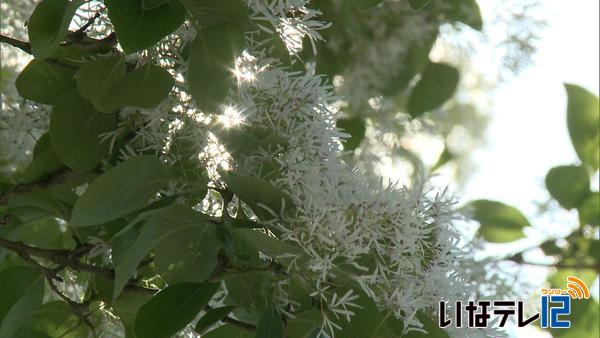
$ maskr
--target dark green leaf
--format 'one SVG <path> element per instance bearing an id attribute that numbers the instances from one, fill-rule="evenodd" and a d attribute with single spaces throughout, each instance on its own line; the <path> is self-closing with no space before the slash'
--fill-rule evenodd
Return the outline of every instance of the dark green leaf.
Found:
<path id="1" fill-rule="evenodd" d="M 412 117 L 417 117 L 424 113 L 435 109 L 439 107 L 454 95 L 459 81 L 459 73 L 457 69 L 447 64 L 430 62 L 422 74 L 421 78 L 412 91 L 408 100 L 407 110 Z"/>
<path id="2" fill-rule="evenodd" d="M 240 0 L 181 0 L 194 20 L 198 22 L 202 27 L 207 28 L 226 21 L 235 23 L 243 28 L 250 27 L 248 12 L 246 3 Z"/>
<path id="3" fill-rule="evenodd" d="M 169 3 L 172 0 L 142 0 L 142 9 L 145 10 L 151 10 L 156 9 L 164 5 Z"/>
<path id="4" fill-rule="evenodd" d="M 233 74 L 231 70 L 235 65 L 235 59 L 242 51 L 245 45 L 244 33 L 238 25 L 228 22 L 222 22 L 210 28 L 199 30 L 196 38 L 191 47 L 188 78 L 189 88 L 191 94 L 199 108 L 213 113 L 226 97 L 233 82 Z"/>
<path id="5" fill-rule="evenodd" d="M 42 103 L 49 104 L 53 104 L 57 97 L 62 93 L 72 88 L 75 88 L 75 78 L 74 80 L 75 71 L 70 68 L 43 60 L 37 59 L 33 59 L 18 76 L 15 83 L 18 92 L 23 98 Z"/>
<path id="6" fill-rule="evenodd" d="M 350 134 L 350 138 L 344 140 L 344 150 L 353 150 L 357 148 L 365 137 L 366 129 L 366 125 L 365 120 L 359 117 L 354 117 L 352 118 L 343 118 L 338 120 L 336 126 L 341 129 L 346 133 Z"/>
<path id="7" fill-rule="evenodd" d="M 367 10 L 372 8 L 380 4 L 384 0 L 353 0 L 354 4 L 361 10 Z"/>
<path id="8" fill-rule="evenodd" d="M 73 214 L 70 222 L 72 226 L 88 226 L 107 222 L 148 205 L 151 198 L 160 190 L 167 186 L 169 177 L 168 169 L 159 159 L 153 156 L 138 156 L 133 157 L 111 169 L 94 180 L 85 192 L 77 201 L 74 207 Z"/>
<path id="9" fill-rule="evenodd" d="M 571 139 L 576 152 L 585 167 L 589 168 L 593 172 L 597 171 L 600 166 L 600 109 L 598 97 L 585 89 L 575 85 L 569 84 L 565 84 L 568 97 L 567 118 L 567 124 Z"/>
<path id="10" fill-rule="evenodd" d="M 566 209 L 571 209 L 579 206 L 582 201 L 590 194 L 590 181 L 588 173 L 583 167 L 577 166 L 561 166 L 550 169 L 545 179 L 546 186 L 551 195 Z"/>
<path id="11" fill-rule="evenodd" d="M 36 334 L 42 334 L 48 337 L 75 338 L 86 337 L 90 334 L 90 330 L 72 310 L 66 302 L 60 301 L 51 301 L 30 312 L 27 317 L 28 324 L 26 328 L 21 330 L 19 333 L 22 338 L 32 337 Z"/>
<path id="12" fill-rule="evenodd" d="M 120 260 L 116 262 L 113 300 L 117 297 L 130 278 L 135 275 L 138 265 L 149 252 L 158 244 L 171 235 L 190 227 L 196 227 L 203 231 L 210 231 L 211 227 L 206 222 L 206 218 L 201 214 L 188 207 L 175 203 L 165 208 L 142 213 L 134 223 L 143 222 L 143 227 L 133 243 L 124 251 Z"/>
<path id="13" fill-rule="evenodd" d="M 499 202 L 487 200 L 477 200 L 470 203 L 469 206 L 473 212 L 472 216 L 474 220 L 478 221 L 481 226 L 478 233 L 487 241 L 499 243 L 510 242 L 524 237 L 523 228 L 530 225 L 527 219 L 520 211 L 515 208 Z"/>
<path id="14" fill-rule="evenodd" d="M 101 142 L 100 136 L 104 133 L 111 131 L 116 127 L 116 114 L 104 114 L 95 109 L 93 105 L 79 95 L 78 91 L 74 89 L 61 94 L 57 99 L 50 116 L 50 138 L 53 150 L 66 165 L 77 172 L 83 172 L 92 170 L 98 165 L 103 156 L 108 153 L 109 141 Z"/>
<path id="15" fill-rule="evenodd" d="M 220 249 L 219 241 L 217 240 L 214 227 L 191 227 L 173 234 L 166 238 L 157 245 L 154 250 L 154 261 L 157 270 L 165 281 L 170 284 L 186 282 L 205 282 L 208 277 L 213 273 L 218 263 L 218 253 Z"/>
<path id="16" fill-rule="evenodd" d="M 64 167 L 64 165 L 56 153 L 52 150 L 51 146 L 49 133 L 47 131 L 36 143 L 33 154 L 33 159 L 26 168 L 21 178 L 22 183 L 31 183 L 46 177 L 56 172 Z"/>
<path id="17" fill-rule="evenodd" d="M 360 297 L 352 302 L 360 306 L 360 308 L 350 308 L 355 314 L 348 323 L 344 318 L 337 323 L 342 327 L 341 336 L 347 338 L 394 338 L 398 336 L 399 332 L 390 332 L 391 328 L 395 326 L 390 324 L 396 320 L 390 312 L 383 312 L 379 311 L 375 303 L 367 295 L 360 291 L 353 292 Z"/>
<path id="18" fill-rule="evenodd" d="M 229 315 L 234 308 L 230 306 L 226 306 L 222 307 L 216 308 L 210 310 L 200 318 L 196 324 L 195 328 L 195 332 L 199 334 L 203 334 L 206 330 L 223 319 Z"/>
<path id="19" fill-rule="evenodd" d="M 108 10 L 108 14 L 115 29 L 119 41 L 124 51 L 129 54 L 151 47 L 157 43 L 163 38 L 174 31 L 183 24 L 185 17 L 185 7 L 177 0 L 172 0 L 165 4 L 157 8 L 150 10 L 144 10 L 142 7 L 142 0 L 107 0 L 104 2 Z"/>
<path id="20" fill-rule="evenodd" d="M 267 181 L 257 177 L 251 176 L 246 176 L 230 174 L 225 176 L 224 179 L 227 184 L 229 189 L 243 201 L 250 206 L 257 216 L 263 220 L 271 219 L 275 216 L 272 214 L 278 215 L 281 213 L 292 212 L 295 208 L 291 199 L 288 195 Z M 265 207 L 271 209 L 266 211 Z"/>
<path id="21" fill-rule="evenodd" d="M 112 302 L 112 308 L 119 317 L 125 329 L 126 337 L 131 338 L 136 337 L 134 332 L 135 320 L 138 313 L 139 309 L 151 299 L 152 295 L 145 292 L 123 291 L 117 299 Z M 111 296 L 109 295 L 106 301 L 109 301 Z M 136 338 L 142 338 L 141 336 Z"/>
<path id="22" fill-rule="evenodd" d="M 37 269 L 30 267 L 16 266 L 5 269 L 0 274 L 0 338 L 14 338 L 18 330 L 23 326 L 27 325 L 27 314 L 41 305 L 44 292 L 44 279 Z"/>
<path id="23" fill-rule="evenodd" d="M 147 303 L 142 306 L 139 311 L 135 320 L 135 332 L 137 337 L 169 338 L 181 330 L 193 320 L 196 316 L 208 303 L 219 287 L 219 284 L 182 283 L 170 286 L 162 290 L 157 294 Z"/>
<path id="24" fill-rule="evenodd" d="M 52 55 L 59 45 L 66 37 L 71 20 L 77 9 L 85 1 L 77 0 L 73 1 L 65 0 L 42 0 L 36 7 L 28 21 L 28 33 L 33 53 L 37 58 L 45 58 Z"/>
<path id="25" fill-rule="evenodd" d="M 311 337 L 311 333 L 316 329 L 320 328 L 323 319 L 322 314 L 320 310 L 313 309 L 299 313 L 295 313 L 295 318 L 288 319 L 287 329 L 286 331 L 289 337 L 290 338 L 307 338 Z"/>
<path id="26" fill-rule="evenodd" d="M 202 338 L 254 338 L 254 335 L 250 331 L 231 325 L 224 325 L 202 336 Z"/>
<path id="27" fill-rule="evenodd" d="M 158 66 L 150 64 L 147 64 L 136 69 L 130 73 L 122 80 L 116 83 L 108 92 L 106 99 L 107 105 L 113 107 L 130 106 L 149 109 L 155 107 L 163 101 L 170 92 L 174 84 L 174 80 L 168 71 Z"/>
<path id="28" fill-rule="evenodd" d="M 271 307 L 264 311 L 257 325 L 255 335 L 256 338 L 284 338 L 284 328 L 282 319 L 275 307 Z"/>
<path id="29" fill-rule="evenodd" d="M 581 225 L 587 225 L 600 226 L 600 192 L 593 192 L 584 200 L 580 203 L 578 207 L 579 217 Z"/>
<path id="30" fill-rule="evenodd" d="M 126 72 L 125 58 L 121 56 L 110 56 L 85 63 L 75 76 L 80 95 L 87 99 L 99 110 L 106 113 L 113 112 L 117 107 L 110 102 L 110 89 L 125 78 Z M 129 3 L 129 1 L 123 1 L 123 3 Z"/>

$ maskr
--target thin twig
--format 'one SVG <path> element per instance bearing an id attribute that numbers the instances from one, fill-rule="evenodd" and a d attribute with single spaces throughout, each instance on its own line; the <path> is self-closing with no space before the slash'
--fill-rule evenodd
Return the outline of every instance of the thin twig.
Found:
<path id="1" fill-rule="evenodd" d="M 6 43 L 20 49 L 25 52 L 32 55 L 32 51 L 31 44 L 28 42 L 20 40 L 7 36 L 0 34 L 0 42 L 2 43 Z"/>

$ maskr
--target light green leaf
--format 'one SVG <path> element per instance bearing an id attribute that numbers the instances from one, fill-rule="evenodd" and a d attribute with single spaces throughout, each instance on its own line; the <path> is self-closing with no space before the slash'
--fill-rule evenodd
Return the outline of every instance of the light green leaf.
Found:
<path id="1" fill-rule="evenodd" d="M 23 70 L 18 76 L 15 82 L 16 87 L 18 92 L 23 98 L 38 102 L 52 105 L 60 94 L 72 88 L 75 88 L 74 70 L 58 64 L 48 62 L 44 60 L 37 59 L 33 59 Z"/>
<path id="2" fill-rule="evenodd" d="M 224 325 L 202 336 L 202 338 L 254 338 L 254 335 L 248 330 L 243 329 L 232 325 Z"/>
<path id="3" fill-rule="evenodd" d="M 578 207 L 579 217 L 581 225 L 587 225 L 600 226 L 600 192 L 592 192 L 586 199 L 582 201 Z"/>
<path id="4" fill-rule="evenodd" d="M 510 242 L 524 237 L 523 228 L 530 225 L 527 219 L 520 211 L 515 208 L 499 202 L 487 200 L 477 200 L 470 203 L 468 207 L 472 209 L 472 215 L 473 219 L 479 222 L 481 226 L 478 233 L 487 241 L 499 243 Z"/>
<path id="5" fill-rule="evenodd" d="M 118 296 L 131 277 L 135 275 L 138 265 L 149 252 L 165 239 L 174 234 L 187 228 L 196 227 L 202 230 L 212 226 L 206 223 L 206 217 L 190 208 L 176 203 L 167 207 L 142 213 L 134 223 L 143 222 L 142 228 L 135 240 L 125 251 L 121 256 L 122 258 L 116 262 L 113 298 L 114 300 Z"/>
<path id="6" fill-rule="evenodd" d="M 39 58 L 45 58 L 51 56 L 68 34 L 69 25 L 76 10 L 85 1 L 77 0 L 73 1 L 65 0 L 43 0 L 36 6 L 27 23 L 29 39 L 31 44 L 33 54 Z"/>
<path id="7" fill-rule="evenodd" d="M 194 329 L 197 334 L 202 334 L 209 328 L 223 319 L 229 315 L 234 308 L 235 307 L 229 306 L 222 307 L 211 309 L 198 320 Z"/>
<path id="8" fill-rule="evenodd" d="M 395 338 L 399 336 L 400 332 L 391 332 L 392 324 L 396 320 L 390 312 L 381 312 L 373 301 L 367 295 L 360 291 L 353 292 L 360 297 L 352 302 L 360 306 L 360 308 L 352 307 L 351 310 L 356 313 L 349 322 L 344 319 L 337 322 L 342 328 L 340 335 L 346 338 Z"/>
<path id="9" fill-rule="evenodd" d="M 412 331 L 403 336 L 403 338 L 415 338 L 426 337 L 445 338 L 449 338 L 449 334 L 441 328 L 430 318 L 425 314 L 421 312 L 417 313 L 417 317 L 423 326 L 422 329 L 428 332 L 426 334 L 418 331 Z"/>
<path id="10" fill-rule="evenodd" d="M 114 26 L 118 39 L 123 49 L 128 55 L 153 46 L 166 36 L 173 32 L 182 25 L 185 19 L 185 7 L 177 0 L 172 0 L 162 6 L 149 10 L 144 10 L 142 0 L 105 0 L 105 4 L 108 9 L 108 14 L 111 21 Z"/>
<path id="11" fill-rule="evenodd" d="M 50 138 L 53 150 L 66 165 L 77 172 L 83 172 L 92 170 L 98 165 L 103 156 L 108 153 L 109 141 L 101 142 L 100 136 L 104 133 L 111 131 L 116 127 L 116 114 L 104 114 L 95 109 L 93 105 L 79 95 L 78 90 L 72 89 L 60 95 L 52 109 L 50 119 Z"/>
<path id="12" fill-rule="evenodd" d="M 281 317 L 275 307 L 272 307 L 265 310 L 260 318 L 256 328 L 255 337 L 258 338 L 284 338 L 284 331 L 283 322 Z"/>
<path id="13" fill-rule="evenodd" d="M 276 215 L 283 213 L 293 212 L 295 208 L 290 197 L 279 189 L 269 182 L 258 177 L 230 174 L 223 177 L 229 189 L 250 207 L 261 220 L 266 220 L 271 219 Z"/>
<path id="14" fill-rule="evenodd" d="M 568 97 L 567 118 L 567 124 L 571 139 L 576 152 L 585 167 L 589 168 L 592 172 L 596 172 L 600 166 L 600 107 L 598 97 L 585 89 L 575 85 L 569 84 L 565 84 Z"/>
<path id="15" fill-rule="evenodd" d="M 545 179 L 546 186 L 551 195 L 566 209 L 571 209 L 579 206 L 584 199 L 590 194 L 590 179 L 588 173 L 583 167 L 577 166 L 560 166 L 550 169 Z"/>
<path id="16" fill-rule="evenodd" d="M 154 262 L 157 270 L 161 276 L 167 283 L 172 284 L 187 282 L 205 282 L 214 271 L 218 263 L 218 255 L 220 248 L 219 240 L 217 240 L 214 227 L 191 227 L 173 234 L 166 238 L 157 245 L 154 250 Z"/>
<path id="17" fill-rule="evenodd" d="M 378 5 L 384 1 L 382 0 L 353 0 L 354 4 L 361 10 L 366 11 L 364 10 L 368 10 Z"/>
<path id="18" fill-rule="evenodd" d="M 151 299 L 152 295 L 146 292 L 132 291 L 123 291 L 117 299 L 112 302 L 111 307 L 119 317 L 125 329 L 126 337 L 131 338 L 135 338 L 134 325 L 135 327 L 135 319 L 138 313 L 139 309 Z M 136 338 L 142 338 L 141 336 Z"/>
<path id="19" fill-rule="evenodd" d="M 424 113 L 435 109 L 439 107 L 454 95 L 459 81 L 459 73 L 457 69 L 447 64 L 430 62 L 423 72 L 419 81 L 413 89 L 409 97 L 407 106 L 408 112 L 412 117 L 418 117 Z"/>
<path id="20" fill-rule="evenodd" d="M 125 78 L 126 70 L 125 60 L 123 56 L 114 55 L 106 58 L 101 58 L 85 63 L 80 69 L 75 77 L 80 94 L 85 98 L 91 101 L 94 106 L 99 110 L 106 113 L 113 112 L 118 107 L 111 104 L 110 100 L 110 89 Z M 125 3 L 130 1 L 122 1 Z"/>
<path id="21" fill-rule="evenodd" d="M 343 142 L 345 150 L 355 150 L 360 144 L 365 137 L 366 129 L 366 125 L 365 120 L 359 117 L 354 117 L 352 118 L 342 118 L 337 121 L 336 126 L 346 133 L 350 134 L 350 138 L 344 140 Z"/>
<path id="22" fill-rule="evenodd" d="M 185 328 L 208 303 L 218 289 L 220 284 L 183 283 L 170 286 L 162 290 L 149 301 L 140 308 L 135 321 L 135 332 L 137 337 L 169 338 Z"/>
<path id="23" fill-rule="evenodd" d="M 129 106 L 143 108 L 147 109 L 156 107 L 169 95 L 175 81 L 168 71 L 158 66 L 149 63 L 136 69 L 130 73 L 122 80 L 116 83 L 109 91 L 105 100 L 107 105 L 113 107 Z"/>
<path id="24" fill-rule="evenodd" d="M 169 177 L 168 169 L 159 159 L 153 156 L 144 155 L 133 157 L 118 165 L 95 179 L 75 204 L 70 222 L 72 226 L 87 226 L 99 224 L 110 221 L 133 211 L 140 209 L 149 204 L 149 200 L 160 190 L 167 186 Z"/>
<path id="25" fill-rule="evenodd" d="M 233 74 L 231 70 L 234 66 L 235 59 L 242 51 L 245 45 L 245 39 L 242 29 L 234 23 L 222 22 L 210 28 L 199 30 L 191 48 L 188 77 L 189 89 L 199 108 L 208 112 L 214 112 L 226 97 L 233 82 Z"/>

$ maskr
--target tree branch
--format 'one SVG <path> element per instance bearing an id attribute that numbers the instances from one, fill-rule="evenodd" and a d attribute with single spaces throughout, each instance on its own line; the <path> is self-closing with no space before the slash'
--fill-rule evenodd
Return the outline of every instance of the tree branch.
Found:
<path id="1" fill-rule="evenodd" d="M 32 54 L 32 51 L 31 44 L 28 42 L 20 40 L 0 34 L 0 42 L 2 43 L 6 43 L 12 46 L 20 49 L 26 53 L 31 54 Z"/>

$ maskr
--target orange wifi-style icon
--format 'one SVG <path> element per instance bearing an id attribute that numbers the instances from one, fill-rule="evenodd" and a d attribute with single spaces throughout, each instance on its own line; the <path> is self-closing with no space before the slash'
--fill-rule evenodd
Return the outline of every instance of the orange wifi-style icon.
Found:
<path id="1" fill-rule="evenodd" d="M 588 288 L 584 282 L 580 279 L 576 277 L 572 276 L 568 276 L 567 281 L 567 293 L 574 299 L 590 299 L 590 293 Z"/>

